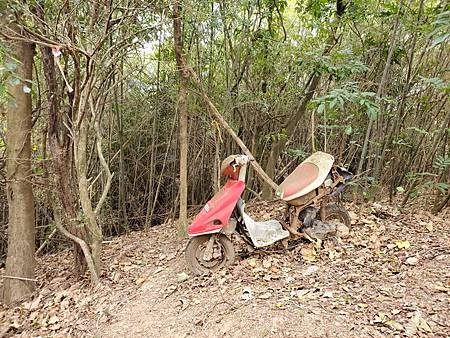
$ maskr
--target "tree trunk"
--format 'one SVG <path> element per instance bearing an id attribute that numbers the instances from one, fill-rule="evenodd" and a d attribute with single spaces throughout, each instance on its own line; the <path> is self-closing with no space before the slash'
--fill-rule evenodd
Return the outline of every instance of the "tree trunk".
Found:
<path id="1" fill-rule="evenodd" d="M 81 122 L 80 128 L 74 132 L 74 160 L 77 173 L 80 203 L 85 216 L 85 227 L 87 230 L 88 243 L 94 264 L 95 272 L 90 270 L 91 276 L 95 275 L 100 275 L 101 271 L 102 230 L 97 221 L 97 216 L 93 209 L 89 194 L 87 174 L 87 152 L 88 124 L 89 122 L 86 116 Z M 98 283 L 98 281 L 92 280 L 93 284 Z M 86 253 L 84 253 L 85 258 L 87 258 Z"/>
<path id="2" fill-rule="evenodd" d="M 78 224 L 79 211 L 78 196 L 76 192 L 75 179 L 73 175 L 72 165 L 73 161 L 72 150 L 72 139 L 68 136 L 68 132 L 64 125 L 64 113 L 60 107 L 61 95 L 56 76 L 54 60 L 50 47 L 41 47 L 41 52 L 46 82 L 48 89 L 47 95 L 48 107 L 48 148 L 51 159 L 46 165 L 49 175 L 55 188 L 55 195 L 53 199 L 53 210 L 61 209 L 60 217 L 61 227 L 65 227 L 74 235 L 85 240 L 87 236 L 85 227 Z M 77 242 L 74 242 L 74 275 L 78 277 L 84 274 L 87 267 L 82 249 Z"/>
<path id="3" fill-rule="evenodd" d="M 187 173 L 188 167 L 187 162 L 188 140 L 188 132 L 187 134 L 188 124 L 187 97 L 188 73 L 182 58 L 183 43 L 182 34 L 182 21 L 180 15 L 180 0 L 175 0 L 173 7 L 174 48 L 175 52 L 180 82 L 178 106 L 179 118 L 180 157 L 180 199 L 179 222 L 179 227 L 181 232 L 185 231 L 187 224 L 187 195 L 188 191 L 187 182 Z"/>
<path id="4" fill-rule="evenodd" d="M 8 91 L 12 96 L 14 101 L 7 105 L 6 113 L 7 121 L 7 194 L 9 209 L 8 215 L 9 219 L 8 228 L 8 248 L 6 264 L 6 275 L 11 277 L 4 280 L 3 301 L 7 304 L 23 299 L 32 293 L 35 288 L 34 276 L 35 272 L 35 214 L 34 199 L 32 190 L 31 151 L 32 105 L 31 91 L 27 90 L 31 87 L 33 57 L 33 49 L 31 44 L 26 42 L 9 42 L 10 52 L 17 58 L 18 62 L 11 58 L 8 62 L 17 64 L 15 76 L 21 81 L 14 86 L 8 80 Z M 17 32 L 18 27 L 11 27 Z"/>

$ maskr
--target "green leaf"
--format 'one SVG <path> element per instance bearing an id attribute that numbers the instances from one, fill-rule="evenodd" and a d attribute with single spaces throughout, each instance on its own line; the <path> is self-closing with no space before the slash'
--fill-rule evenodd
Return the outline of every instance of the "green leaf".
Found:
<path id="1" fill-rule="evenodd" d="M 33 170 L 34 174 L 38 175 L 42 175 L 44 173 L 44 169 L 41 167 L 34 167 Z"/>
<path id="2" fill-rule="evenodd" d="M 450 184 L 444 182 L 440 182 L 436 184 L 437 189 L 443 194 L 445 194 L 450 187 Z"/>
<path id="3" fill-rule="evenodd" d="M 450 155 L 439 155 L 436 159 L 433 164 L 433 167 L 439 170 L 440 171 L 442 171 L 446 170 L 447 167 L 450 166 Z"/>
<path id="4" fill-rule="evenodd" d="M 337 103 L 337 99 L 336 98 L 332 100 L 329 105 L 330 105 L 330 109 L 334 109 L 334 107 L 335 107 Z"/>
<path id="5" fill-rule="evenodd" d="M 420 128 L 414 127 L 410 127 L 406 128 L 409 130 L 413 130 L 419 133 L 424 135 L 428 135 L 429 133 L 425 130 Z"/>
<path id="6" fill-rule="evenodd" d="M 370 119 L 376 119 L 377 115 L 378 115 L 378 111 L 373 108 L 372 106 L 368 106 L 367 109 L 367 114 Z"/>
<path id="7" fill-rule="evenodd" d="M 318 107 L 317 112 L 318 114 L 322 114 L 324 112 L 325 108 L 325 103 L 321 103 Z"/>

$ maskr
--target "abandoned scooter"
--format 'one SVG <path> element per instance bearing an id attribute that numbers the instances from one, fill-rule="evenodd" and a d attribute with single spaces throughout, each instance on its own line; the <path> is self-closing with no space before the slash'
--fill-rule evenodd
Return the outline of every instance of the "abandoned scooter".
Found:
<path id="1" fill-rule="evenodd" d="M 187 263 L 192 272 L 199 275 L 232 265 L 235 258 L 235 249 L 230 237 L 235 232 L 254 248 L 262 248 L 279 241 L 287 248 L 290 241 L 302 238 L 315 239 L 322 239 L 334 235 L 339 224 L 350 227 L 350 218 L 348 213 L 338 202 L 347 182 L 351 179 L 352 174 L 345 169 L 335 166 L 333 156 L 323 152 L 316 152 L 300 164 L 280 185 L 276 192 L 277 197 L 286 203 L 285 213 L 283 219 L 258 222 L 252 219 L 245 211 L 245 203 L 241 197 L 245 188 L 246 170 L 250 159 L 245 155 L 233 155 L 223 160 L 221 168 L 221 174 L 229 179 L 217 194 L 209 201 L 205 205 L 187 229 L 190 239 L 185 252 Z"/>

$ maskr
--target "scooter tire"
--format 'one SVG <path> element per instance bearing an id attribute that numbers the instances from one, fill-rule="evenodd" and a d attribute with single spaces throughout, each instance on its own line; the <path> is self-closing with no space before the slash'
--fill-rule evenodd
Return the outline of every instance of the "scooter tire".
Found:
<path id="1" fill-rule="evenodd" d="M 185 252 L 185 256 L 187 264 L 190 270 L 196 275 L 201 275 L 210 273 L 222 268 L 230 267 L 234 263 L 235 257 L 235 251 L 234 246 L 230 239 L 222 234 L 218 236 L 217 241 L 221 248 L 222 252 L 222 260 L 215 265 L 209 267 L 201 264 L 202 259 L 199 255 L 198 250 L 209 241 L 211 235 L 207 235 L 197 236 L 190 239 L 186 248 Z"/>
<path id="2" fill-rule="evenodd" d="M 335 218 L 339 218 L 342 222 L 343 224 L 349 228 L 350 228 L 351 224 L 351 219 L 349 214 L 345 208 L 337 204 L 327 204 L 324 208 L 323 212 L 324 216 L 322 220 L 324 222 L 330 219 Z"/>

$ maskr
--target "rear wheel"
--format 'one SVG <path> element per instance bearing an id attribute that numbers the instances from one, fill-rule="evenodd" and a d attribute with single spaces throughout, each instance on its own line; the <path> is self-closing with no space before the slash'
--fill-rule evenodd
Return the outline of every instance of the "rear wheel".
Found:
<path id="1" fill-rule="evenodd" d="M 337 204 L 329 204 L 323 207 L 324 209 L 321 214 L 323 217 L 322 221 L 327 223 L 331 223 L 335 225 L 337 229 L 338 233 L 343 231 L 347 233 L 350 228 L 351 224 L 351 219 L 347 210 L 343 207 Z"/>
<path id="2" fill-rule="evenodd" d="M 212 272 L 221 268 L 227 267 L 233 264 L 235 257 L 235 252 L 233 244 L 227 236 L 220 234 L 222 235 L 204 235 L 191 238 L 186 248 L 185 255 L 188 267 L 194 274 L 199 275 Z M 208 244 L 211 236 L 215 236 L 211 254 L 209 258 L 207 254 L 205 255 Z"/>

